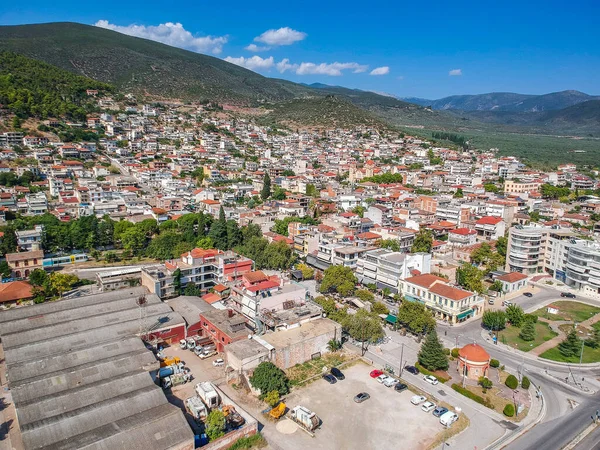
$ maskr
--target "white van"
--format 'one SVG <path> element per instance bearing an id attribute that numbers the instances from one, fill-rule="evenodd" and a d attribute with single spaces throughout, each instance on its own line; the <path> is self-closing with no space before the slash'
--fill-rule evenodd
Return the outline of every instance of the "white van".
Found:
<path id="1" fill-rule="evenodd" d="M 441 424 L 447 427 L 451 426 L 454 422 L 458 420 L 458 416 L 455 412 L 449 411 L 445 413 L 439 418 Z"/>

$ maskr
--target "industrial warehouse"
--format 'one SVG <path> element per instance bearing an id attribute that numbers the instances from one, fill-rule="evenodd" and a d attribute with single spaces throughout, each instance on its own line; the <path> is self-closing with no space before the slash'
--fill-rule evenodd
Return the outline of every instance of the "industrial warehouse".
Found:
<path id="1" fill-rule="evenodd" d="M 155 296 L 147 294 L 143 287 L 69 299 L 0 312 L 0 334 L 5 356 L 6 374 L 16 410 L 24 447 L 28 449 L 103 449 L 112 448 L 135 449 L 194 449 L 194 436 L 180 408 L 169 404 L 162 390 L 154 381 L 151 375 L 159 366 L 159 362 L 139 337 L 155 342 L 179 339 L 185 334 L 185 320 Z"/>

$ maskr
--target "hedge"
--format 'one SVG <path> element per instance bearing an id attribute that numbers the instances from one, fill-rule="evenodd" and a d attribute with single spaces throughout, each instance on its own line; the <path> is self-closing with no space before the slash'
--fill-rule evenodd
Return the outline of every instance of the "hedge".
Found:
<path id="1" fill-rule="evenodd" d="M 513 375 L 512 374 L 508 376 L 505 382 L 505 385 L 511 389 L 516 390 L 519 384 L 517 378 Z"/>
<path id="2" fill-rule="evenodd" d="M 526 376 L 525 375 L 522 379 L 521 386 L 523 389 L 529 389 L 531 383 L 527 376 L 526 378 Z"/>
<path id="3" fill-rule="evenodd" d="M 494 368 L 498 368 L 500 365 L 499 361 L 496 359 L 491 359 L 490 362 L 490 367 Z"/>
<path id="4" fill-rule="evenodd" d="M 447 382 L 450 378 L 450 377 L 447 378 L 437 375 L 423 367 L 422 365 L 417 362 L 416 361 L 415 366 L 420 372 L 421 373 L 425 375 L 430 375 L 435 377 L 439 382 L 443 383 Z"/>
<path id="5" fill-rule="evenodd" d="M 453 358 L 457 358 L 459 355 L 459 349 L 457 348 L 453 348 L 451 351 L 451 355 Z"/>
<path id="6" fill-rule="evenodd" d="M 503 411 L 503 414 L 508 417 L 513 417 L 515 413 L 515 410 L 513 404 L 509 403 L 508 405 L 507 403 Z"/>
<path id="7" fill-rule="evenodd" d="M 451 387 L 457 392 L 470 399 L 491 409 L 494 409 L 493 406 L 488 399 L 484 399 L 484 398 L 472 392 L 458 384 L 454 383 Z"/>

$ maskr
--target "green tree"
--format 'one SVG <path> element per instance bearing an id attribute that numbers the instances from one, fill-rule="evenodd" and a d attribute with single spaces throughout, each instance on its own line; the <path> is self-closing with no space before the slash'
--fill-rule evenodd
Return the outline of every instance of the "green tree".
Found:
<path id="1" fill-rule="evenodd" d="M 352 294 L 358 281 L 350 267 L 338 265 L 332 265 L 324 271 L 323 279 L 321 283 L 320 290 L 321 293 L 327 293 L 336 292 L 345 297 Z"/>
<path id="2" fill-rule="evenodd" d="M 506 311 L 506 315 L 508 320 L 513 326 L 517 327 L 521 327 L 524 319 L 524 313 L 523 309 L 519 306 L 514 304 L 512 304 L 507 307 Z"/>
<path id="3" fill-rule="evenodd" d="M 356 313 L 347 315 L 342 326 L 351 337 L 363 343 L 374 343 L 385 336 L 385 335 L 380 318 L 376 315 L 371 313 L 364 309 L 359 309 Z"/>
<path id="4" fill-rule="evenodd" d="M 435 329 L 436 323 L 432 313 L 423 304 L 415 302 L 403 301 L 398 310 L 397 318 L 398 322 L 405 325 L 412 333 L 419 334 L 426 333 L 431 330 Z"/>
<path id="5" fill-rule="evenodd" d="M 5 261 L 1 261 L 0 264 L 0 274 L 3 278 L 7 278 L 11 276 L 12 271 L 7 262 Z M 30 281 L 33 274 L 34 270 L 30 276 Z"/>
<path id="6" fill-rule="evenodd" d="M 493 384 L 492 381 L 487 378 L 488 377 L 480 376 L 478 380 L 478 384 L 483 388 L 484 392 L 492 388 Z"/>
<path id="7" fill-rule="evenodd" d="M 196 246 L 202 249 L 210 249 L 214 248 L 214 244 L 213 239 L 207 236 L 205 236 L 199 238 L 196 244 Z"/>
<path id="8" fill-rule="evenodd" d="M 285 373 L 279 368 L 272 363 L 267 361 L 262 361 L 257 367 L 252 375 L 249 379 L 250 383 L 253 387 L 261 392 L 260 396 L 261 400 L 265 398 L 267 394 L 273 391 L 277 391 L 280 396 L 285 395 L 289 392 L 289 381 Z"/>
<path id="9" fill-rule="evenodd" d="M 79 281 L 78 277 L 71 274 L 67 274 L 59 272 L 55 272 L 50 275 L 46 284 L 49 288 L 50 294 L 57 295 L 62 298 L 62 295 L 73 287 L 73 285 Z"/>
<path id="10" fill-rule="evenodd" d="M 396 239 L 387 239 L 383 240 L 379 240 L 379 247 L 382 248 L 386 248 L 395 252 L 399 252 L 400 250 L 400 245 L 398 240 Z"/>
<path id="11" fill-rule="evenodd" d="M 176 294 L 180 295 L 181 294 L 182 286 L 182 276 L 181 271 L 178 267 L 173 273 L 173 283 L 174 289 Z"/>
<path id="12" fill-rule="evenodd" d="M 215 409 L 210 412 L 207 416 L 205 430 L 206 428 L 206 433 L 210 441 L 216 440 L 224 435 L 226 421 L 223 411 Z"/>
<path id="13" fill-rule="evenodd" d="M 124 249 L 129 251 L 135 254 L 139 254 L 141 250 L 145 247 L 146 241 L 146 237 L 143 231 L 140 229 L 134 227 L 128 229 L 121 234 L 121 242 Z"/>
<path id="14" fill-rule="evenodd" d="M 456 279 L 458 284 L 469 291 L 476 292 L 480 293 L 484 291 L 483 280 L 483 272 L 477 268 L 467 263 L 463 263 L 460 267 L 456 269 Z"/>
<path id="15" fill-rule="evenodd" d="M 227 238 L 227 244 L 228 250 L 238 246 L 242 244 L 243 238 L 242 232 L 240 230 L 236 221 L 232 219 L 226 222 Z"/>
<path id="16" fill-rule="evenodd" d="M 229 250 L 228 239 L 228 230 L 223 207 L 221 206 L 218 220 L 212 223 L 209 233 L 209 237 L 211 238 L 214 243 L 215 247 L 220 250 Z"/>
<path id="17" fill-rule="evenodd" d="M 443 370 L 447 370 L 449 366 L 448 358 L 444 350 L 444 348 L 437 335 L 435 329 L 431 329 L 428 333 L 424 342 L 418 354 L 418 360 L 421 365 L 430 371 Z"/>
<path id="18" fill-rule="evenodd" d="M 309 280 L 313 278 L 314 276 L 314 269 L 307 265 L 303 263 L 296 265 L 296 269 L 301 271 L 304 280 Z"/>
<path id="19" fill-rule="evenodd" d="M 338 340 L 334 339 L 329 340 L 327 346 L 328 351 L 332 352 L 336 352 L 342 348 L 342 342 Z"/>
<path id="20" fill-rule="evenodd" d="M 586 345 L 592 348 L 599 348 L 600 346 L 600 329 L 594 327 L 592 336 L 585 341 L 585 345 Z"/>
<path id="21" fill-rule="evenodd" d="M 375 302 L 372 304 L 371 311 L 374 313 L 378 315 L 384 314 L 385 315 L 389 314 L 389 309 L 381 302 Z"/>
<path id="22" fill-rule="evenodd" d="M 453 198 L 463 198 L 464 196 L 463 189 L 461 188 L 457 188 L 453 196 Z"/>
<path id="23" fill-rule="evenodd" d="M 482 317 L 482 323 L 487 329 L 498 331 L 504 329 L 506 325 L 507 318 L 505 311 L 485 311 Z"/>
<path id="24" fill-rule="evenodd" d="M 306 187 L 306 195 L 310 197 L 316 197 L 318 196 L 318 192 L 315 185 L 313 184 L 307 184 Z"/>
<path id="25" fill-rule="evenodd" d="M 280 401 L 280 396 L 278 391 L 276 390 L 275 390 L 268 392 L 264 399 L 265 402 L 271 407 L 275 407 Z"/>
<path id="26" fill-rule="evenodd" d="M 529 389 L 531 382 L 527 376 L 523 376 L 521 383 L 521 387 L 524 389 Z"/>
<path id="27" fill-rule="evenodd" d="M 521 330 L 519 335 L 522 340 L 527 341 L 533 341 L 535 338 L 535 326 L 534 322 L 526 321 Z"/>
<path id="28" fill-rule="evenodd" d="M 411 249 L 412 253 L 422 252 L 426 253 L 430 253 L 433 245 L 433 237 L 430 231 L 425 229 L 421 229 L 417 234 Z"/>
<path id="29" fill-rule="evenodd" d="M 563 356 L 568 358 L 580 355 L 581 347 L 581 340 L 578 338 L 576 330 L 573 328 L 569 333 L 563 342 L 560 343 L 558 347 L 560 352 Z"/>
<path id="30" fill-rule="evenodd" d="M 279 187 L 276 187 L 272 195 L 272 199 L 277 200 L 284 200 L 287 198 L 285 190 Z"/>
<path id="31" fill-rule="evenodd" d="M 29 277 L 29 281 L 32 286 L 42 287 L 43 286 L 48 282 L 49 277 L 45 270 L 41 269 L 36 269 L 31 272 L 31 273 Z"/>
<path id="32" fill-rule="evenodd" d="M 495 280 L 489 288 L 490 291 L 501 292 L 503 289 L 503 285 L 501 281 L 497 280 Z"/>
<path id="33" fill-rule="evenodd" d="M 367 290 L 361 289 L 360 289 L 355 292 L 356 297 L 357 297 L 361 300 L 366 302 L 366 301 L 370 302 L 374 301 L 375 296 L 374 295 L 374 294 Z"/>
<path id="34" fill-rule="evenodd" d="M 270 177 L 268 173 L 266 173 L 263 180 L 263 186 L 261 192 L 261 197 L 263 201 L 266 201 L 271 195 L 271 181 Z"/>

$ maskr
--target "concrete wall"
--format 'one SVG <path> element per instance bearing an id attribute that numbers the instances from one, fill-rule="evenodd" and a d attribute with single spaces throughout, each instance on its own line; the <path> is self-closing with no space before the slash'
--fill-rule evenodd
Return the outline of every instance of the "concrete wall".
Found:
<path id="1" fill-rule="evenodd" d="M 329 332 L 308 339 L 285 348 L 276 349 L 273 357 L 272 362 L 282 369 L 286 369 L 298 364 L 303 363 L 311 359 L 315 353 L 319 353 L 323 354 L 328 352 L 327 345 L 331 339 L 335 339 L 340 340 L 342 335 L 342 329 L 341 325 L 336 323 L 336 327 Z"/>

